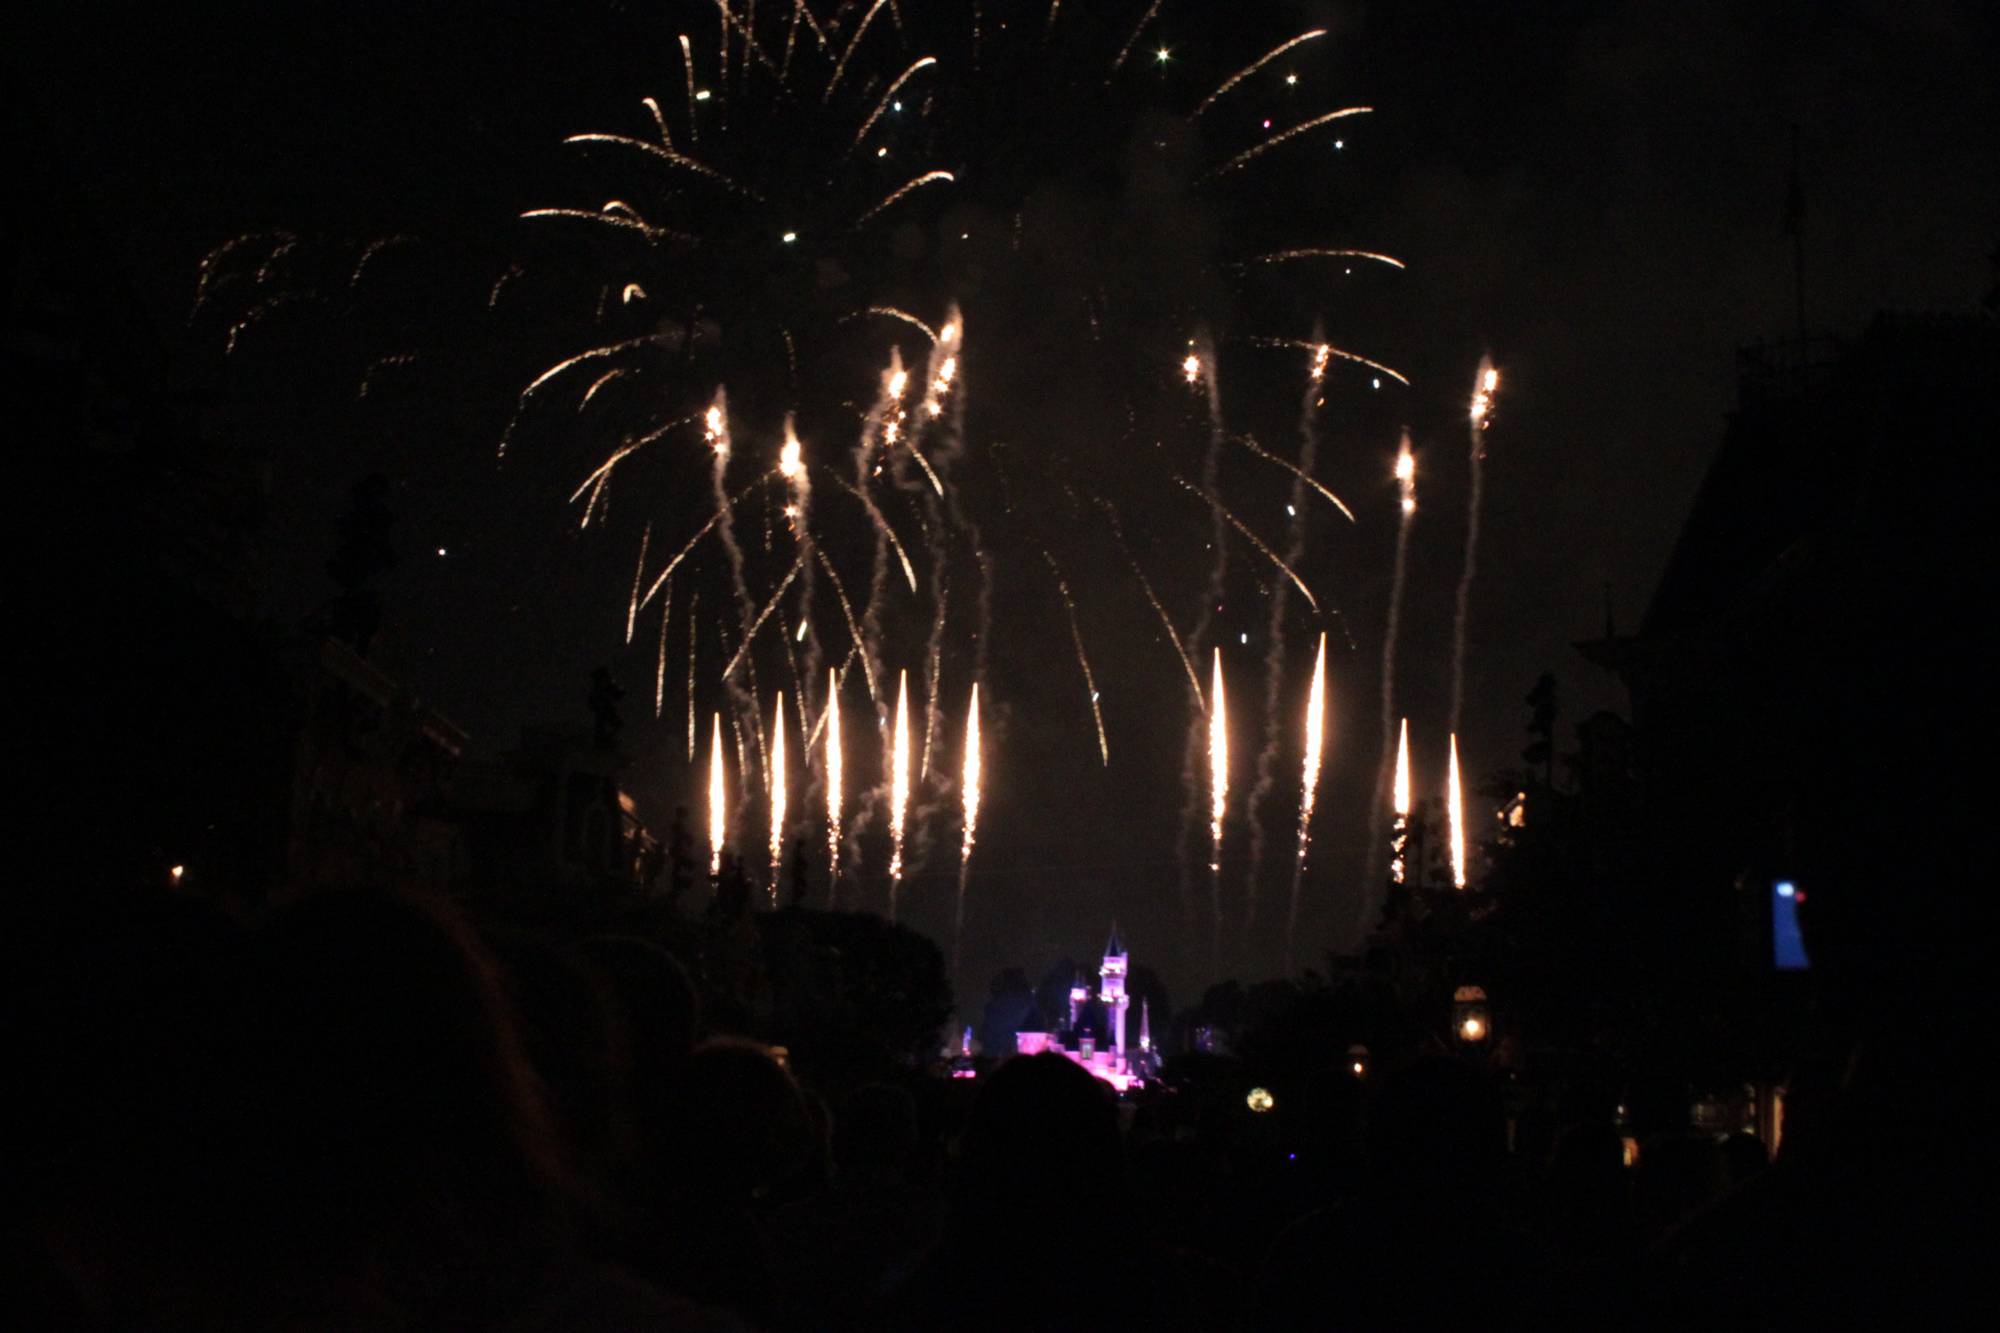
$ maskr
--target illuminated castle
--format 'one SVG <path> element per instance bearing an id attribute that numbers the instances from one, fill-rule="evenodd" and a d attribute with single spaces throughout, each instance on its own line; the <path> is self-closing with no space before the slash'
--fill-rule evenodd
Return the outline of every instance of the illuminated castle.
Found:
<path id="1" fill-rule="evenodd" d="M 1017 1033 L 1017 1051 L 1023 1055 L 1047 1052 L 1062 1055 L 1120 1091 L 1140 1085 L 1155 1072 L 1159 1059 L 1151 1040 L 1149 1006 L 1141 999 L 1137 1051 L 1127 1051 L 1128 1012 L 1131 998 L 1127 993 L 1128 953 L 1114 923 L 1099 971 L 1099 986 L 1094 997 L 1080 972 L 1070 992 L 1068 1023 L 1063 1031 L 1024 1031 Z M 1106 1044 L 1100 1049 L 1099 1034 L 1083 1029 L 1083 1009 L 1094 998 L 1100 1003 L 1107 1027 Z"/>

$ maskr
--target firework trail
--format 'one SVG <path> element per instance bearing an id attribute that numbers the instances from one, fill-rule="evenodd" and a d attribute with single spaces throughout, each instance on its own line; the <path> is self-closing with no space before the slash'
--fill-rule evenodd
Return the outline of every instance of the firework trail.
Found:
<path id="1" fill-rule="evenodd" d="M 910 793 L 911 768 L 907 671 L 900 672 L 891 766 L 890 815 L 892 846 L 890 869 L 890 890 L 889 919 L 893 922 L 897 919 L 900 893 L 904 868 L 903 859 L 907 812 Z"/>
<path id="2" fill-rule="evenodd" d="M 1405 882 L 1408 823 L 1411 807 L 1411 781 L 1408 734 L 1408 721 L 1405 717 L 1401 723 L 1397 752 L 1393 796 L 1395 818 L 1392 843 L 1391 881 L 1399 886 Z"/>
<path id="3" fill-rule="evenodd" d="M 1353 511 L 1334 493 L 1298 466 L 1283 458 L 1264 449 L 1251 436 L 1239 435 L 1234 438 L 1251 453 L 1290 472 L 1298 482 L 1310 487 L 1333 505 L 1351 522 L 1356 521 Z M 1294 509 L 1299 504 L 1295 498 L 1292 502 Z M 1320 378 L 1315 374 L 1314 382 Z"/>
<path id="4" fill-rule="evenodd" d="M 1180 834 L 1176 842 L 1180 893 L 1185 912 L 1193 912 L 1192 868 L 1185 854 L 1201 799 L 1199 775 L 1204 719 L 1213 735 L 1214 717 L 1219 701 L 1212 698 L 1206 713 L 1199 706 L 1191 712 L 1184 750 L 1182 776 L 1184 793 Z M 1225 433 L 1212 347 L 1192 343 L 1181 367 L 1188 384 L 1203 386 L 1210 429 L 1203 456 L 1202 483 L 1212 493 L 1218 482 Z M 1198 645 L 1207 637 L 1214 615 L 1222 609 L 1228 566 L 1228 526 L 1219 506 L 1212 506 L 1212 525 L 1209 543 L 1213 556 L 1201 606 L 1186 642 Z M 1212 869 L 1212 878 L 1220 869 Z M 1219 898 L 1219 880 L 1215 891 Z"/>
<path id="5" fill-rule="evenodd" d="M 1255 926 L 1265 852 L 1266 826 L 1259 813 L 1275 787 L 1277 754 L 1280 742 L 1279 704 L 1286 656 L 1285 618 L 1288 607 L 1287 586 L 1279 583 L 1272 593 L 1267 628 L 1262 739 L 1248 811 L 1251 831 L 1250 868 L 1246 883 L 1245 936 Z M 1316 462 L 1317 438 L 1314 413 L 1320 401 L 1324 362 L 1317 359 L 1303 394 L 1300 411 L 1300 451 L 1286 505 L 1289 518 L 1285 563 L 1295 566 L 1304 555 L 1304 527 L 1301 511 L 1304 503 L 1306 479 Z"/>
<path id="6" fill-rule="evenodd" d="M 726 784 L 722 746 L 721 715 L 718 710 L 713 721 L 709 789 L 711 862 L 710 873 L 712 880 L 720 877 L 721 859 L 727 836 L 726 811 Z"/>
<path id="7" fill-rule="evenodd" d="M 1220 520 L 1224 520 L 1239 533 L 1295 586 L 1316 613 L 1319 609 L 1317 599 L 1290 564 L 1273 550 L 1232 512 L 1212 490 L 1198 486 L 1176 473 L 1172 479 L 1191 493 L 1205 500 L 1212 508 Z"/>
<path id="8" fill-rule="evenodd" d="M 1228 78 L 1204 99 L 1190 115 L 1189 120 L 1197 119 L 1209 109 L 1215 102 L 1271 61 L 1305 43 L 1326 35 L 1327 29 L 1320 28 L 1306 31 L 1278 45 Z"/>
<path id="9" fill-rule="evenodd" d="M 1295 137 L 1342 118 L 1371 113 L 1372 107 L 1350 107 L 1319 115 L 1297 125 L 1276 133 L 1252 147 L 1236 155 L 1212 174 L 1220 176 L 1240 169 L 1264 154 Z"/>
<path id="10" fill-rule="evenodd" d="M 659 719 L 663 713 L 664 691 L 666 672 L 668 631 L 672 604 L 672 586 L 668 585 L 661 614 L 655 696 L 655 720 Z"/>
<path id="11" fill-rule="evenodd" d="M 1450 737 L 1449 766 L 1447 796 L 1451 869 L 1454 887 L 1463 890 L 1467 885 L 1464 801 L 1456 735 Z"/>
<path id="12" fill-rule="evenodd" d="M 843 583 L 834 567 L 822 551 L 815 547 L 814 552 L 820 566 L 827 573 L 851 637 L 851 656 L 858 656 L 873 705 L 879 715 L 882 708 L 882 702 L 862 626 L 857 621 Z"/>
<path id="13" fill-rule="evenodd" d="M 933 584 L 936 589 L 936 609 L 926 647 L 925 706 L 925 720 L 918 772 L 920 782 L 928 777 L 931 753 L 938 725 L 942 646 L 945 628 L 949 586 L 944 576 L 944 546 L 939 540 L 936 544 L 937 555 L 934 564 Z"/>
<path id="14" fill-rule="evenodd" d="M 770 824 L 769 837 L 770 861 L 769 902 L 774 909 L 777 903 L 778 885 L 782 870 L 788 794 L 786 772 L 784 698 L 782 690 L 776 696 L 771 738 L 770 781 Z"/>
<path id="15" fill-rule="evenodd" d="M 963 821 L 961 856 L 954 911 L 952 977 L 958 977 L 964 924 L 964 905 L 969 876 L 970 858 L 975 844 L 983 781 L 978 686 L 975 681 L 971 692 L 965 738 L 961 786 Z"/>
<path id="16" fill-rule="evenodd" d="M 1384 253 L 1358 249 L 1315 247 L 1299 247 L 1255 256 L 1238 266 L 1275 264 L 1311 259 L 1361 259 L 1400 269 L 1408 267 L 1404 261 Z"/>
<path id="17" fill-rule="evenodd" d="M 724 546 L 742 624 L 742 636 L 737 653 L 746 653 L 756 627 L 757 613 L 751 597 L 745 571 L 745 557 L 735 531 L 734 500 L 726 486 L 726 472 L 732 448 L 725 391 L 719 386 L 703 417 L 704 439 L 712 451 L 712 491 L 720 520 L 716 529 Z M 732 704 L 733 722 L 747 712 L 751 723 L 751 735 L 760 765 L 766 762 L 765 743 L 760 710 L 756 702 L 758 686 L 754 659 L 746 659 L 747 686 L 737 683 L 731 673 L 724 673 L 723 684 Z M 752 778 L 746 767 L 739 777 L 746 786 Z"/>
<path id="18" fill-rule="evenodd" d="M 1410 387 L 1410 380 L 1401 372 L 1381 362 L 1322 341 L 1260 336 L 1247 339 L 1252 345 L 1269 348 L 1289 348 L 1307 351 L 1314 357 L 1314 378 L 1324 371 L 1328 358 L 1334 357 L 1366 367 L 1389 377 L 1406 387 Z"/>
<path id="19" fill-rule="evenodd" d="M 1297 848 L 1286 924 L 1285 973 L 1290 975 L 1295 955 L 1295 939 L 1303 876 L 1306 864 L 1324 741 L 1324 689 L 1326 638 L 1321 633 L 1306 714 L 1305 742 Z"/>
<path id="20" fill-rule="evenodd" d="M 1395 676 L 1401 606 L 1404 593 L 1409 537 L 1417 507 L 1414 457 L 1407 427 L 1402 436 L 1394 471 L 1399 487 L 1400 514 L 1391 579 L 1388 614 L 1383 643 L 1380 679 L 1380 740 L 1377 777 L 1370 805 L 1370 837 L 1362 877 L 1364 895 L 1377 872 L 1383 825 L 1386 788 L 1390 776 L 1391 746 L 1396 717 L 1395 702 Z M 1406 754 L 1396 759 L 1407 778 Z M 1405 720 L 1403 745 L 1407 747 L 1407 724 Z"/>
<path id="21" fill-rule="evenodd" d="M 829 861 L 829 909 L 837 903 L 843 793 L 843 761 L 839 698 L 840 681 L 837 673 L 829 667 L 827 703 L 822 719 L 826 730 L 824 762 L 825 766 L 827 826 Z"/>
<path id="22" fill-rule="evenodd" d="M 1484 439 L 1500 377 L 1489 357 L 1482 357 L 1469 412 L 1470 458 L 1470 490 L 1462 571 L 1456 590 L 1451 684 L 1450 729 L 1455 732 L 1458 727 L 1462 709 L 1465 644 L 1470 592 L 1476 569 L 1476 553 L 1482 504 Z"/>
<path id="23" fill-rule="evenodd" d="M 1145 597 L 1161 624 L 1189 682 L 1197 709 L 1205 709 L 1200 683 L 1195 668 L 1182 640 L 1149 579 L 1125 538 L 1116 508 L 1107 500 L 1098 497 L 1098 502 L 1105 512 L 1114 536 L 1131 567 Z"/>
<path id="24" fill-rule="evenodd" d="M 1218 647 L 1214 652 L 1208 723 L 1208 747 L 1210 767 L 1210 817 L 1211 851 L 1209 866 L 1212 896 L 1212 954 L 1219 963 L 1222 926 L 1221 881 L 1221 853 L 1227 804 L 1229 771 L 1227 714 L 1220 651 Z"/>
<path id="25" fill-rule="evenodd" d="M 1076 616 L 1075 605 L 1068 586 L 1052 556 L 1045 548 L 1042 553 L 1052 572 L 1066 615 L 1077 658 L 1088 693 L 1103 766 L 1108 766 L 1108 741 L 1102 718 L 1099 700 L 1099 692 L 1095 684 L 1094 675 L 1086 653 Z"/>
<path id="26" fill-rule="evenodd" d="M 687 716 L 687 758 L 690 763 L 694 761 L 697 739 L 697 730 L 695 700 L 695 686 L 697 661 L 699 589 L 695 589 L 690 598 L 688 644 L 688 667 L 684 682 L 684 688 Z"/>
<path id="27" fill-rule="evenodd" d="M 739 665 L 746 665 L 752 641 L 779 604 L 784 594 L 803 569 L 808 567 L 807 551 L 801 550 L 789 570 L 765 605 L 754 617 L 746 630 L 745 637 L 725 667 L 722 676 L 725 682 L 732 677 Z"/>

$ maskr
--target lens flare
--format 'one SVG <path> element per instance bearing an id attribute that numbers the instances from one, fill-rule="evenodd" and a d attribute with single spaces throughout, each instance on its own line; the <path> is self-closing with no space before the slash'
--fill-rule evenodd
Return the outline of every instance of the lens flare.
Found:
<path id="1" fill-rule="evenodd" d="M 1454 732 L 1450 739 L 1450 748 L 1447 796 L 1451 866 L 1454 886 L 1463 890 L 1467 885 L 1463 790 L 1456 736 Z"/>

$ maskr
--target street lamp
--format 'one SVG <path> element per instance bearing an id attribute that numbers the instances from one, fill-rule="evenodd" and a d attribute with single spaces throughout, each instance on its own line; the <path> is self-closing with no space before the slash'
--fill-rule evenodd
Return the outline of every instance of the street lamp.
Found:
<path id="1" fill-rule="evenodd" d="M 1481 986 L 1465 985 L 1457 988 L 1453 996 L 1452 1020 L 1454 1033 L 1459 1041 L 1469 1046 L 1480 1046 L 1491 1038 L 1492 1024 L 1486 994 Z"/>

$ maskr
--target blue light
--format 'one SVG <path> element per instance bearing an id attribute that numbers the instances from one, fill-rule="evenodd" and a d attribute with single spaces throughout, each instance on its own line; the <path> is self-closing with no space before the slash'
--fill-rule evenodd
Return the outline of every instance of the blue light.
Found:
<path id="1" fill-rule="evenodd" d="M 1774 968 L 1781 970 L 1806 970 L 1810 965 L 1797 914 L 1800 895 L 1794 881 L 1780 880 L 1773 883 L 1771 903 L 1772 939 L 1772 960 Z"/>

